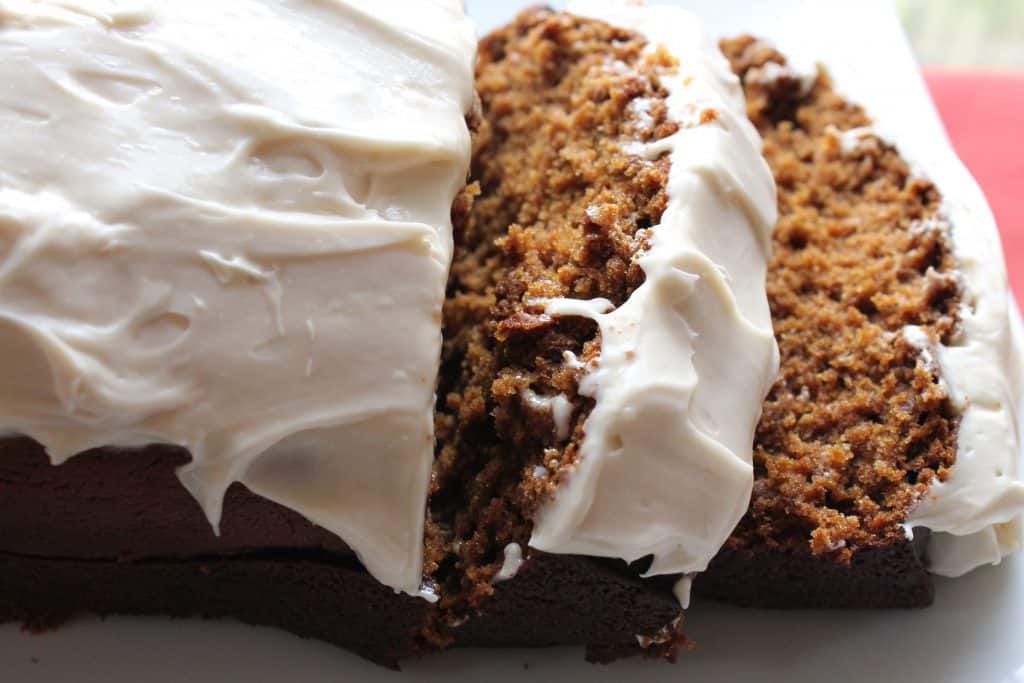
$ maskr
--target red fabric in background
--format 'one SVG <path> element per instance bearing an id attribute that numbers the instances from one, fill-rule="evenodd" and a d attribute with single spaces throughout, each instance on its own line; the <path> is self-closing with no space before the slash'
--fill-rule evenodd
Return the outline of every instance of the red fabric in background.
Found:
<path id="1" fill-rule="evenodd" d="M 996 73 L 931 69 L 925 71 L 925 76 L 956 151 L 984 190 L 999 225 L 1011 283 L 1018 301 L 1024 302 L 1024 73 Z"/>

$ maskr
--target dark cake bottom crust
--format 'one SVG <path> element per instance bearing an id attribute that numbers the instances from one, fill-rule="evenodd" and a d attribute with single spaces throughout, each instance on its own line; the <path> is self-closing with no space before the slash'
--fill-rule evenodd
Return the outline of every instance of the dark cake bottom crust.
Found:
<path id="1" fill-rule="evenodd" d="M 42 448 L 27 438 L 0 439 L 0 621 L 21 621 L 31 628 L 51 627 L 79 613 L 225 618 L 278 628 L 338 645 L 380 664 L 394 668 L 400 660 L 432 650 L 422 632 L 434 619 L 434 607 L 423 599 L 397 594 L 372 578 L 349 549 L 335 537 L 296 514 L 234 485 L 227 496 L 220 537 L 214 535 L 200 509 L 174 476 L 174 469 L 188 459 L 182 450 L 157 446 L 136 450 L 100 449 L 78 455 L 59 467 L 51 466 Z M 535 647 L 557 645 L 584 645 L 591 661 L 604 661 L 641 653 L 664 655 L 675 641 L 655 642 L 642 649 L 637 637 L 655 638 L 680 616 L 680 607 L 665 579 L 640 580 L 625 564 L 582 557 L 532 553 L 512 580 L 495 585 L 495 594 L 482 611 L 451 632 L 450 646 Z"/>
<path id="2" fill-rule="evenodd" d="M 234 618 L 249 624 L 277 627 L 304 637 L 320 639 L 349 650 L 385 667 L 398 668 L 398 661 L 417 654 L 417 637 L 430 604 L 422 599 L 399 594 L 378 583 L 360 567 L 313 560 L 218 558 L 183 561 L 120 562 L 38 558 L 0 553 L 0 622 L 22 621 L 29 630 L 49 629 L 78 614 L 162 615 L 175 617 Z"/>
<path id="3" fill-rule="evenodd" d="M 300 636 L 330 642 L 386 667 L 398 668 L 399 661 L 431 651 L 420 635 L 433 607 L 423 599 L 396 593 L 375 581 L 363 568 L 320 558 L 288 558 L 279 552 L 264 558 L 223 557 L 186 560 L 128 562 L 41 558 L 0 553 L 0 622 L 23 622 L 29 631 L 48 630 L 79 614 L 160 615 L 174 617 L 233 618 L 249 624 L 279 628 Z M 592 558 L 542 555 L 524 564 L 518 579 L 499 585 L 487 609 L 455 631 L 455 647 L 532 647 L 584 645 L 588 661 L 604 662 L 644 653 L 658 656 L 673 649 L 681 637 L 669 625 L 678 625 L 681 609 L 669 590 L 661 590 Z M 640 640 L 661 635 L 665 639 L 641 646 Z"/>
<path id="4" fill-rule="evenodd" d="M 915 528 L 913 540 L 863 549 L 854 554 L 849 563 L 836 562 L 832 558 L 806 552 L 798 554 L 764 549 L 725 548 L 716 556 L 707 570 L 695 579 L 692 590 L 697 595 L 745 607 L 794 609 L 803 608 L 919 608 L 928 606 L 933 602 L 934 590 L 931 576 L 926 569 L 925 552 L 930 534 L 926 528 Z"/>
<path id="5" fill-rule="evenodd" d="M 624 562 L 577 556 L 538 553 L 521 566 L 514 579 L 495 584 L 494 593 L 481 611 L 455 631 L 455 646 L 490 647 L 531 647 L 585 644 L 587 661 L 603 663 L 638 654 L 672 658 L 678 645 L 685 643 L 678 631 L 682 615 L 681 607 L 664 578 L 637 579 Z M 660 636 L 663 642 L 647 642 Z"/>

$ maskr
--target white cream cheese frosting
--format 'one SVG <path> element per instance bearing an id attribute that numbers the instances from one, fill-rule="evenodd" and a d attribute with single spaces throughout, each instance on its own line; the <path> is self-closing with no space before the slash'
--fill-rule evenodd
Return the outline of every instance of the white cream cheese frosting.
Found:
<path id="1" fill-rule="evenodd" d="M 471 144 L 463 116 L 472 104 L 475 33 L 458 0 L 197 0 L 134 2 L 117 0 L 0 0 L 0 387 L 0 431 L 29 435 L 42 443 L 55 464 L 93 446 L 165 443 L 188 447 L 193 459 L 178 475 L 217 527 L 225 490 L 234 482 L 298 512 L 345 540 L 379 581 L 410 594 L 420 591 L 423 519 L 433 451 L 432 409 L 441 338 L 440 315 L 451 252 L 450 206 L 467 172 Z"/>
<path id="2" fill-rule="evenodd" d="M 660 223 L 648 232 L 649 250 L 636 257 L 646 280 L 623 305 L 614 310 L 609 302 L 560 299 L 545 303 L 548 315 L 588 316 L 599 324 L 602 348 L 597 365 L 586 370 L 579 392 L 596 400 L 586 423 L 580 458 L 557 494 L 537 513 L 530 545 L 542 551 L 620 558 L 629 561 L 654 556 L 646 575 L 703 571 L 748 508 L 753 480 L 752 457 L 754 432 L 764 398 L 778 373 L 778 357 L 764 285 L 776 215 L 776 192 L 771 172 L 761 154 L 761 139 L 747 119 L 741 87 L 725 59 L 695 17 L 676 7 L 593 0 L 570 3 L 568 11 L 639 32 L 648 39 L 650 49 L 666 48 L 679 60 L 678 72 L 663 78 L 670 117 L 682 126 L 673 136 L 635 151 L 652 158 L 670 154 L 669 201 Z M 689 582 L 678 587 L 685 602 Z M 710 123 L 701 114 L 715 112 Z"/>
<path id="3" fill-rule="evenodd" d="M 961 280 L 963 302 L 959 313 L 961 324 L 957 335 L 948 346 L 938 343 L 919 328 L 908 327 L 903 334 L 922 351 L 924 362 L 934 362 L 960 418 L 955 465 L 946 481 L 934 482 L 907 519 L 906 528 L 927 527 L 934 533 L 928 548 L 930 572 L 955 578 L 985 564 L 998 564 L 1004 556 L 1019 551 L 1024 543 L 1024 484 L 1022 477 L 1020 427 L 1021 392 L 1023 385 L 1019 318 L 1008 295 L 1008 286 L 998 235 L 990 215 L 985 216 L 952 203 L 948 196 L 942 210 L 950 217 L 949 239 Z"/>

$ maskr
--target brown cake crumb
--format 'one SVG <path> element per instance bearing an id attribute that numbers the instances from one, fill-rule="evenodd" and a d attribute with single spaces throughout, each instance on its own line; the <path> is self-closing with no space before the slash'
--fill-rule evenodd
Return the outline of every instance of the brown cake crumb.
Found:
<path id="1" fill-rule="evenodd" d="M 961 293 L 948 240 L 948 226 L 938 212 L 941 197 L 933 184 L 914 175 L 896 150 L 867 130 L 845 133 L 872 124 L 865 112 L 836 94 L 826 73 L 821 73 L 809 93 L 795 77 L 765 78 L 764 64 L 785 65 L 786 59 L 764 42 L 747 37 L 724 41 L 721 47 L 744 82 L 749 116 L 764 137 L 764 152 L 778 184 L 780 213 L 768 276 L 768 293 L 782 361 L 780 376 L 764 405 L 755 445 L 755 481 L 751 507 L 727 547 L 815 553 L 848 562 L 858 549 L 901 541 L 908 512 L 934 478 L 944 479 L 955 458 L 957 420 L 936 368 L 902 333 L 907 325 L 921 326 L 932 340 L 950 341 L 957 332 Z"/>
<path id="2" fill-rule="evenodd" d="M 644 230 L 658 223 L 666 203 L 667 158 L 650 161 L 624 151 L 626 143 L 650 142 L 673 134 L 659 77 L 676 66 L 666 53 L 647 54 L 641 36 L 599 22 L 533 8 L 481 42 L 476 84 L 482 104 L 482 124 L 476 137 L 472 171 L 475 198 L 471 212 L 455 211 L 455 255 L 444 313 L 445 341 L 436 421 L 438 444 L 428 525 L 427 568 L 443 588 L 441 605 L 450 625 L 489 596 L 506 544 L 527 545 L 533 511 L 559 481 L 562 468 L 577 456 L 584 421 L 593 403 L 578 394 L 579 368 L 565 362 L 567 352 L 586 362 L 596 356 L 600 340 L 596 324 L 580 318 L 552 318 L 544 314 L 544 300 L 559 297 L 586 299 L 602 297 L 619 306 L 643 281 L 643 273 L 632 258 L 645 247 Z M 572 404 L 568 434 L 561 434 L 544 400 L 563 396 Z M 427 637 L 443 641 L 443 625 Z"/>
<path id="3" fill-rule="evenodd" d="M 646 53 L 643 37 L 594 21 L 534 8 L 483 41 L 476 75 L 481 107 L 470 186 L 453 209 L 455 255 L 444 313 L 445 340 L 436 420 L 438 447 L 428 519 L 426 568 L 442 594 L 439 611 L 423 636 L 437 646 L 451 642 L 454 629 L 478 613 L 492 594 L 504 547 L 513 542 L 526 549 L 536 508 L 556 487 L 577 455 L 592 401 L 579 395 L 580 363 L 566 363 L 568 353 L 585 363 L 597 358 L 600 342 L 598 327 L 587 319 L 547 317 L 543 305 L 551 298 L 606 299 L 620 306 L 644 280 L 633 258 L 645 248 L 646 229 L 658 223 L 665 208 L 669 159 L 648 160 L 629 153 L 630 143 L 654 141 L 673 134 L 660 78 L 678 66 L 665 52 Z M 906 514 L 931 482 L 946 475 L 955 455 L 957 421 L 934 364 L 903 333 L 908 324 L 920 327 L 931 340 L 949 342 L 957 333 L 960 290 L 935 187 L 914 175 L 895 149 L 870 133 L 867 114 L 838 96 L 823 73 L 813 85 L 787 73 L 784 58 L 764 43 L 745 37 L 722 45 L 745 86 L 749 115 L 765 140 L 765 155 L 778 183 L 780 212 L 767 288 L 782 361 L 780 376 L 765 403 L 754 446 L 755 482 L 750 509 L 726 547 L 822 558 L 843 566 L 861 549 L 903 542 Z M 567 433 L 557 425 L 547 400 L 561 396 L 572 406 Z M 648 649 L 667 656 L 686 641 L 681 637 L 648 639 Z"/>

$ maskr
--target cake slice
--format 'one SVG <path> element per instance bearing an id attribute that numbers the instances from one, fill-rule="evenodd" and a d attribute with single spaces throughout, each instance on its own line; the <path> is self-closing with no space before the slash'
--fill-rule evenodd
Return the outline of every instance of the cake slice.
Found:
<path id="1" fill-rule="evenodd" d="M 747 508 L 752 477 L 750 444 L 763 397 L 775 376 L 778 361 L 763 284 L 776 208 L 774 184 L 760 152 L 761 142 L 746 118 L 739 82 L 697 20 L 677 7 L 575 2 L 568 13 L 531 9 L 481 42 L 476 81 L 482 108 L 471 173 L 477 193 L 471 212 L 456 224 L 454 261 L 445 310 L 445 343 L 438 395 L 438 448 L 429 524 L 437 551 L 427 563 L 442 591 L 440 636 L 474 644 L 502 644 L 515 624 L 516 643 L 572 643 L 577 635 L 561 626 L 592 605 L 558 575 L 607 567 L 633 578 L 637 591 L 659 590 L 666 600 L 660 623 L 620 622 L 622 643 L 671 653 L 691 574 L 704 570 Z"/>
<path id="2" fill-rule="evenodd" d="M 932 602 L 931 573 L 956 577 L 984 564 L 992 564 L 1021 547 L 1024 488 L 1020 479 L 1021 447 L 1017 430 L 1019 353 L 1011 337 L 1006 275 L 992 217 L 971 214 L 928 179 L 933 166 L 916 167 L 901 155 L 897 145 L 877 133 L 868 112 L 838 94 L 826 72 L 800 74 L 771 45 L 746 37 L 723 42 L 723 48 L 744 83 L 749 115 L 765 139 L 765 153 L 777 180 L 780 215 L 768 277 L 768 293 L 782 357 L 780 376 L 766 402 L 755 440 L 755 481 L 750 510 L 697 586 L 698 592 L 746 605 L 777 607 L 912 607 Z"/>

